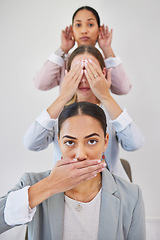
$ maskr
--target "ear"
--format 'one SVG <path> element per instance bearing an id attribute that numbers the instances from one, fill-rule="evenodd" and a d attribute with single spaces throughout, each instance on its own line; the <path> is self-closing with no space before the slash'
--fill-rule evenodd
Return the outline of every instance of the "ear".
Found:
<path id="1" fill-rule="evenodd" d="M 103 151 L 104 153 L 107 148 L 109 139 L 109 134 L 107 133 L 104 140 L 104 146 Z"/>
<path id="2" fill-rule="evenodd" d="M 102 73 L 103 71 L 104 76 L 106 76 L 107 72 L 107 70 L 104 66 Z"/>
<path id="3" fill-rule="evenodd" d="M 102 32 L 102 26 L 100 26 L 99 29 L 99 36 Z"/>
<path id="4" fill-rule="evenodd" d="M 59 145 L 60 143 L 60 139 L 58 134 L 57 133 L 58 143 Z"/>

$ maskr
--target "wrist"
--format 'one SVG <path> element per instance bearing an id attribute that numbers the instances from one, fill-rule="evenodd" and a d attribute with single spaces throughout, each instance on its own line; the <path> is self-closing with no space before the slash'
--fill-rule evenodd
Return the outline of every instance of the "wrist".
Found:
<path id="1" fill-rule="evenodd" d="M 31 208 L 31 209 L 37 206 L 44 201 L 54 194 L 53 192 L 55 191 L 51 190 L 50 183 L 49 185 L 48 177 L 46 177 L 30 187 L 28 190 L 29 204 L 29 205 Z"/>
<path id="2" fill-rule="evenodd" d="M 57 96 L 59 97 L 48 107 L 47 111 L 50 116 L 51 119 L 57 119 L 60 113 L 63 109 L 67 101 L 65 100 L 63 96 L 59 95 L 61 96 Z"/>
<path id="3" fill-rule="evenodd" d="M 114 57 L 115 57 L 115 55 L 111 47 L 106 47 L 102 49 L 102 50 L 104 54 L 105 58 Z"/>
<path id="4" fill-rule="evenodd" d="M 68 49 L 68 48 L 61 45 L 60 48 L 64 54 L 68 54 L 68 53 L 70 49 Z"/>
<path id="5" fill-rule="evenodd" d="M 109 91 L 108 92 L 108 93 L 103 96 L 102 95 L 100 100 L 103 105 L 107 105 L 105 104 L 108 103 L 112 101 L 112 97 Z"/>
<path id="6" fill-rule="evenodd" d="M 60 104 L 64 106 L 68 103 L 69 100 L 70 102 L 70 98 L 68 98 L 68 95 L 67 97 L 64 91 L 63 93 L 63 89 L 57 99 Z"/>
<path id="7" fill-rule="evenodd" d="M 66 59 L 66 54 L 68 54 L 64 52 L 61 48 L 61 47 L 54 53 L 59 56 L 65 61 Z"/>
<path id="8" fill-rule="evenodd" d="M 57 191 L 56 186 L 54 179 L 52 179 L 51 172 L 49 176 L 45 178 L 46 182 L 46 190 L 48 197 L 48 198 L 57 193 L 58 193 L 58 189 Z"/>

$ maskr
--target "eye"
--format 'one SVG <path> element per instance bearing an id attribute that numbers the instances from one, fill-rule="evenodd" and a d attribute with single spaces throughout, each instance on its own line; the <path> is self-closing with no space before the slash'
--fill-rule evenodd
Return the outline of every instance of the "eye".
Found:
<path id="1" fill-rule="evenodd" d="M 80 27 L 82 25 L 78 23 L 79 24 L 74 25 L 77 27 Z"/>
<path id="2" fill-rule="evenodd" d="M 68 140 L 69 141 L 65 141 L 64 144 L 68 146 L 73 146 L 74 145 L 74 141 Z"/>
<path id="3" fill-rule="evenodd" d="M 95 26 L 91 23 L 87 25 L 90 27 Z"/>
<path id="4" fill-rule="evenodd" d="M 95 145 L 98 141 L 94 139 L 92 139 L 88 141 L 88 144 L 91 145 Z"/>

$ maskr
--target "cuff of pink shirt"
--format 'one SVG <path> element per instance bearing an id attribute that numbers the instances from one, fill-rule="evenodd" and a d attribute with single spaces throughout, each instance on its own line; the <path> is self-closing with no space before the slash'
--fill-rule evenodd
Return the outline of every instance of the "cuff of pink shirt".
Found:
<path id="1" fill-rule="evenodd" d="M 65 62 L 63 58 L 59 56 L 54 53 L 53 53 L 49 56 L 48 60 L 54 63 L 59 65 L 61 68 L 63 66 Z"/>
<path id="2" fill-rule="evenodd" d="M 118 116 L 119 117 L 114 120 L 110 122 L 112 123 L 114 127 L 116 132 L 120 132 L 126 128 L 127 126 L 128 128 L 128 125 L 132 123 L 132 119 L 131 118 L 127 112 L 127 111 L 125 108 L 122 113 Z"/>
<path id="3" fill-rule="evenodd" d="M 36 211 L 36 207 L 32 209 L 29 207 L 28 194 L 28 190 L 30 186 L 28 186 L 16 191 L 10 192 L 7 198 L 6 205 L 4 211 L 4 217 L 5 221 L 8 225 L 12 226 L 20 224 L 24 224 L 31 221 Z"/>
<path id="4" fill-rule="evenodd" d="M 121 64 L 122 62 L 119 56 L 115 56 L 117 57 L 110 57 L 106 59 L 105 60 L 105 64 L 107 69 L 110 68 L 115 67 Z"/>

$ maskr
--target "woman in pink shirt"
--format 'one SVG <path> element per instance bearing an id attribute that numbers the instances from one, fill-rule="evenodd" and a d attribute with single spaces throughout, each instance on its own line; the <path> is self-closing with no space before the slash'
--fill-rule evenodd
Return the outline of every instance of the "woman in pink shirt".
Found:
<path id="1" fill-rule="evenodd" d="M 65 75 L 66 63 L 69 57 L 68 53 L 74 46 L 76 42 L 78 46 L 83 45 L 91 45 L 95 46 L 97 42 L 101 50 L 102 50 L 105 61 L 106 69 L 112 68 L 112 79 L 111 88 L 111 92 L 119 95 L 126 94 L 131 90 L 131 84 L 129 79 L 124 69 L 120 58 L 115 56 L 111 46 L 112 38 L 112 28 L 109 32 L 108 26 L 100 25 L 100 19 L 98 14 L 96 10 L 88 6 L 83 6 L 75 11 L 72 18 L 72 26 L 66 27 L 66 29 L 62 30 L 61 39 L 61 46 L 56 52 L 51 54 L 40 70 L 36 74 L 34 78 L 34 83 L 37 88 L 43 90 L 48 90 L 52 88 L 61 84 Z"/>

